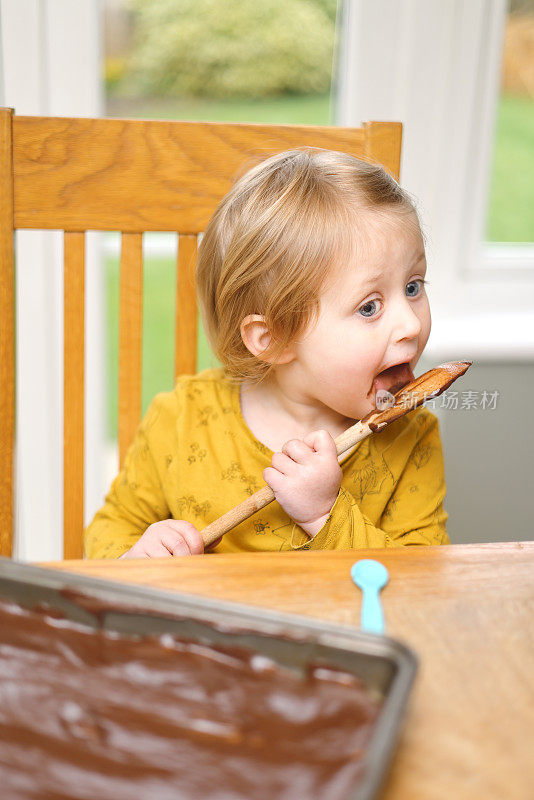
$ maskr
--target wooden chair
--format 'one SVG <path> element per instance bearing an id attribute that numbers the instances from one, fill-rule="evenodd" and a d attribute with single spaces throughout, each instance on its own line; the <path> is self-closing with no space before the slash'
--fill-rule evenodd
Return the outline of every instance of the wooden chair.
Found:
<path id="1" fill-rule="evenodd" d="M 11 556 L 13 536 L 13 467 L 15 404 L 15 376 L 14 269 L 13 234 L 15 229 L 59 229 L 64 231 L 64 477 L 64 558 L 82 558 L 83 510 L 84 355 L 84 268 L 85 234 L 86 230 L 122 232 L 120 273 L 119 394 L 119 451 L 121 464 L 141 417 L 142 266 L 142 234 L 146 231 L 174 231 L 179 235 L 176 284 L 175 375 L 196 372 L 197 312 L 194 284 L 197 238 L 243 164 L 297 146 L 313 146 L 344 151 L 367 160 L 381 163 L 398 178 L 400 161 L 402 127 L 400 123 L 369 122 L 361 128 L 199 123 L 111 119 L 22 117 L 5 107 L 0 113 L 0 554 Z"/>

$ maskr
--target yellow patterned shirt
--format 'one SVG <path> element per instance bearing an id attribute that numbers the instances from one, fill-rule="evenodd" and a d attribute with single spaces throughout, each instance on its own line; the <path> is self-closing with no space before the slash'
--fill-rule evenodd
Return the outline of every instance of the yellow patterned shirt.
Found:
<path id="1" fill-rule="evenodd" d="M 239 386 L 228 382 L 220 368 L 178 378 L 174 391 L 155 396 L 127 453 L 123 468 L 113 483 L 104 503 L 85 532 L 85 556 L 92 558 L 116 558 L 132 546 L 151 523 L 168 518 L 184 519 L 201 529 L 265 485 L 262 473 L 270 465 L 273 452 L 253 435 L 241 414 Z M 340 490 L 325 524 L 312 540 L 293 522 L 275 500 L 223 537 L 215 552 L 282 551 L 297 549 L 352 549 L 449 543 L 443 501 L 446 492 L 441 442 L 437 418 L 425 407 L 412 411 L 377 434 L 366 438 L 340 462 L 343 472 Z"/>

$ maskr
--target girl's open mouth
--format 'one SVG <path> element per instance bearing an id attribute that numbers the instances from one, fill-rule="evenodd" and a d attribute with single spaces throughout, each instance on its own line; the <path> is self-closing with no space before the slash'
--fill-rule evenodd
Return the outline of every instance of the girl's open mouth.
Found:
<path id="1" fill-rule="evenodd" d="M 414 374 L 409 363 L 401 363 L 393 366 L 379 373 L 374 379 L 369 395 L 373 395 L 373 400 L 375 400 L 377 391 L 382 389 L 394 395 L 415 378 Z"/>

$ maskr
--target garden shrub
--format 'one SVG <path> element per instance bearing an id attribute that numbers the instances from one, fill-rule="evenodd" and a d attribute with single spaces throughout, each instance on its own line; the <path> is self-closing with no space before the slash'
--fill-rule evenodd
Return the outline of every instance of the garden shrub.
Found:
<path id="1" fill-rule="evenodd" d="M 134 16 L 134 44 L 124 88 L 144 94 L 190 97 L 264 97 L 290 93 L 304 94 L 326 92 L 330 87 L 337 0 L 199 0 L 130 0 Z"/>

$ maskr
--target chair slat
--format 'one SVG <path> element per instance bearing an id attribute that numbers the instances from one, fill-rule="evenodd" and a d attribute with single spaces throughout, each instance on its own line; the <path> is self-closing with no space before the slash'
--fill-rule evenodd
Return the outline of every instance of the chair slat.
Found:
<path id="1" fill-rule="evenodd" d="M 12 154 L 12 122 L 13 110 L 3 108 L 0 112 L 0 555 L 11 556 L 13 544 L 13 468 L 15 417 L 15 328 L 14 305 L 15 292 L 13 248 L 13 177 Z"/>
<path id="2" fill-rule="evenodd" d="M 180 235 L 178 246 L 177 273 L 175 344 L 175 377 L 184 374 L 195 374 L 197 370 L 197 306 L 195 286 L 195 270 L 197 254 L 197 236 L 191 235 Z"/>
<path id="3" fill-rule="evenodd" d="M 14 120 L 15 206 L 15 225 L 19 228 L 59 228 L 64 230 L 175 231 L 192 234 L 203 231 L 215 208 L 243 168 L 278 152 L 299 146 L 312 146 L 343 151 L 359 157 L 381 157 L 366 148 L 364 131 L 360 128 L 340 128 L 320 126 L 267 125 L 181 122 L 141 120 L 48 118 L 16 116 Z M 396 165 L 385 163 L 390 169 Z"/>
<path id="4" fill-rule="evenodd" d="M 141 418 L 142 382 L 142 344 L 143 274 L 142 251 L 142 234 L 122 233 L 120 274 L 119 351 L 119 460 L 121 468 L 127 451 L 133 439 L 135 431 Z"/>
<path id="5" fill-rule="evenodd" d="M 64 420 L 63 498 L 64 520 L 64 558 L 80 558 L 84 555 L 80 532 L 83 528 L 84 490 L 84 286 L 85 260 L 85 234 L 80 232 L 71 232 L 64 235 Z"/>
<path id="6" fill-rule="evenodd" d="M 364 138 L 364 150 L 362 156 L 365 159 L 382 165 L 399 181 L 402 135 L 402 123 L 382 122 L 369 122 L 363 124 Z"/>

